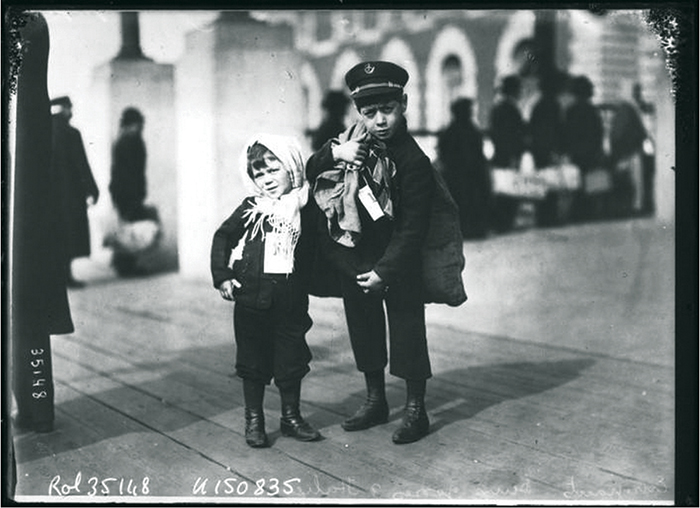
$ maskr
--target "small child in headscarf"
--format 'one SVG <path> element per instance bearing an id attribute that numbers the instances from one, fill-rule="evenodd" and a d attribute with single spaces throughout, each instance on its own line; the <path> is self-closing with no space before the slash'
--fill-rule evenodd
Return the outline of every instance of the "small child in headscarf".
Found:
<path id="1" fill-rule="evenodd" d="M 310 250 L 302 234 L 302 210 L 308 201 L 309 187 L 304 177 L 304 161 L 298 144 L 294 138 L 267 134 L 255 136 L 246 146 L 242 155 L 243 180 L 250 194 L 214 234 L 211 252 L 211 268 L 213 283 L 224 299 L 234 301 L 234 329 L 237 348 L 236 365 L 237 375 L 243 379 L 245 407 L 245 438 L 248 445 L 254 447 L 268 447 L 263 408 L 264 388 L 273 378 L 281 397 L 281 434 L 303 441 L 315 441 L 321 436 L 300 414 L 301 379 L 309 372 L 311 356 L 305 337 L 312 323 L 308 313 L 307 285 Z"/>

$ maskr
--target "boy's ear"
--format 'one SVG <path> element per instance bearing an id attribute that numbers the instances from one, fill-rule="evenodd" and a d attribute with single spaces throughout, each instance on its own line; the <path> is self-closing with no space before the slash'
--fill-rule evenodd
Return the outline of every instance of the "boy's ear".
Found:
<path id="1" fill-rule="evenodd" d="M 401 102 L 402 113 L 405 113 L 407 109 L 407 94 L 404 93 L 402 97 Z"/>

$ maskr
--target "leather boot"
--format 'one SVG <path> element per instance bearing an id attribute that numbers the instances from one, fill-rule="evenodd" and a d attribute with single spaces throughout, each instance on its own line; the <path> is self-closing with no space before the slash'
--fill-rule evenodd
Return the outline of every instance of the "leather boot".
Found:
<path id="1" fill-rule="evenodd" d="M 426 436 L 429 432 L 429 421 L 424 402 L 426 380 L 418 381 L 413 381 L 407 380 L 407 400 L 401 425 L 393 434 L 392 439 L 395 444 L 404 444 L 417 441 Z"/>
<path id="2" fill-rule="evenodd" d="M 262 448 L 268 446 L 268 439 L 265 430 L 264 413 L 262 409 L 245 408 L 245 438 L 248 445 L 254 448 Z"/>
<path id="3" fill-rule="evenodd" d="M 280 419 L 280 428 L 282 436 L 293 437 L 300 441 L 308 442 L 317 440 L 321 437 L 320 433 L 304 420 L 300 413 L 300 402 L 301 380 L 295 380 L 277 384 L 280 392 L 282 408 L 281 407 L 282 416 Z"/>
<path id="4" fill-rule="evenodd" d="M 341 425 L 345 431 L 356 431 L 363 430 L 388 422 L 389 410 L 385 392 L 384 371 L 366 372 L 365 377 L 367 389 L 367 396 L 365 401 L 355 414 L 346 420 Z"/>
<path id="5" fill-rule="evenodd" d="M 265 431 L 265 422 L 264 417 L 263 402 L 265 386 L 262 382 L 245 379 L 243 381 L 245 407 L 245 440 L 248 445 L 255 448 L 268 447 L 268 438 Z"/>

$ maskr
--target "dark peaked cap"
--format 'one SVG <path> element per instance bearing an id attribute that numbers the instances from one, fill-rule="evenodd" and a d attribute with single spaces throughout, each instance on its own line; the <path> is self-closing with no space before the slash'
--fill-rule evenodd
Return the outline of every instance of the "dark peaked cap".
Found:
<path id="1" fill-rule="evenodd" d="M 404 86 L 408 80 L 408 72 L 401 67 L 393 63 L 384 61 L 366 61 L 358 64 L 349 70 L 345 76 L 345 80 L 351 95 L 354 100 L 367 96 L 391 93 L 402 93 Z"/>

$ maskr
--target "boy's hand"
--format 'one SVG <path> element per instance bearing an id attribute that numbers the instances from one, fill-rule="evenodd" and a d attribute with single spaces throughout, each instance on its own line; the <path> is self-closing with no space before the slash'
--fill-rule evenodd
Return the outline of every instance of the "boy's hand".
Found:
<path id="1" fill-rule="evenodd" d="M 372 271 L 360 274 L 356 276 L 356 280 L 358 285 L 362 288 L 364 293 L 368 293 L 371 291 L 384 291 L 387 287 L 383 280 L 376 272 L 372 270 Z"/>
<path id="2" fill-rule="evenodd" d="M 222 297 L 226 300 L 233 301 L 234 299 L 234 288 L 240 288 L 241 284 L 235 279 L 230 279 L 232 280 L 227 280 L 221 283 L 219 287 L 219 291 Z"/>
<path id="3" fill-rule="evenodd" d="M 353 164 L 358 167 L 362 166 L 369 151 L 365 136 L 358 141 L 348 141 L 345 143 L 334 145 L 331 148 L 334 160 L 341 160 L 347 163 Z"/>

